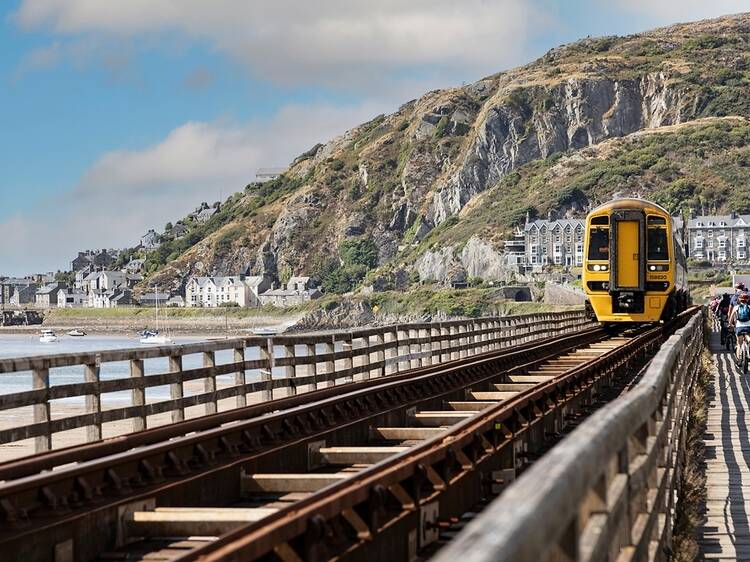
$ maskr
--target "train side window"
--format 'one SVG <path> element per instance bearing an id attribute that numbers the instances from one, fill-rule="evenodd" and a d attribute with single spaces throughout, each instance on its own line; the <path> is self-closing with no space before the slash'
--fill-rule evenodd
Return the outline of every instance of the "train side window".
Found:
<path id="1" fill-rule="evenodd" d="M 589 235 L 588 260 L 609 260 L 609 228 L 592 228 Z"/>
<path id="2" fill-rule="evenodd" d="M 668 243 L 667 230 L 664 228 L 648 228 L 647 247 L 647 258 L 649 261 L 656 260 L 668 260 Z"/>

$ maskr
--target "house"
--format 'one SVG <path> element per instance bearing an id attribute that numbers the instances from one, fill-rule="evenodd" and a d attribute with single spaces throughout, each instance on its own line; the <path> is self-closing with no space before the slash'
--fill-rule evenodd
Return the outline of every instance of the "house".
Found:
<path id="1" fill-rule="evenodd" d="M 582 266 L 583 260 L 584 219 L 570 219 L 552 220 L 551 216 L 546 220 L 540 220 L 528 221 L 528 215 L 524 229 L 525 251 L 525 263 L 533 268 L 538 270 L 547 265 L 574 266 Z"/>
<path id="2" fill-rule="evenodd" d="M 107 291 L 117 289 L 122 289 L 131 287 L 141 280 L 142 276 L 130 276 L 124 271 L 108 271 L 96 271 L 91 273 L 84 278 L 81 283 L 81 290 L 87 293 L 94 291 Z"/>
<path id="3" fill-rule="evenodd" d="M 139 274 L 133 274 L 127 273 L 125 279 L 125 286 L 128 288 L 132 288 L 143 280 L 143 275 Z"/>
<path id="4" fill-rule="evenodd" d="M 117 259 L 121 251 L 114 249 L 103 249 L 99 250 L 87 250 L 83 252 L 78 252 L 78 256 L 71 261 L 71 271 L 77 272 L 85 270 L 88 267 L 92 267 L 91 271 L 98 269 L 104 269 L 112 265 Z"/>
<path id="5" fill-rule="evenodd" d="M 195 217 L 198 222 L 204 223 L 211 219 L 220 209 L 220 206 L 217 202 L 213 207 L 209 207 L 201 210 Z"/>
<path id="6" fill-rule="evenodd" d="M 33 296 L 36 291 L 37 286 L 32 279 L 24 278 L 5 278 L 0 281 L 0 304 L 11 304 L 11 300 L 15 291 L 19 288 L 23 289 L 33 285 L 33 290 L 31 294 L 31 301 L 33 302 L 34 298 Z"/>
<path id="7" fill-rule="evenodd" d="M 138 274 L 142 272 L 144 265 L 145 260 L 141 259 L 133 258 L 126 264 L 125 269 L 127 273 L 132 274 Z"/>
<path id="8" fill-rule="evenodd" d="M 286 288 L 272 289 L 261 294 L 259 298 L 261 304 L 281 307 L 294 306 L 301 304 L 320 297 L 322 294 L 313 284 L 309 277 L 291 277 L 287 283 Z"/>
<path id="9" fill-rule="evenodd" d="M 58 291 L 61 289 L 67 289 L 67 287 L 64 283 L 58 282 L 54 282 L 43 286 L 36 291 L 35 298 L 35 305 L 40 308 L 49 308 L 57 306 L 57 301 Z"/>
<path id="10" fill-rule="evenodd" d="M 270 282 L 267 278 L 259 276 L 252 276 L 236 275 L 234 276 L 200 277 L 193 277 L 188 280 L 185 291 L 185 305 L 189 307 L 214 307 L 234 303 L 240 307 L 258 306 L 260 301 L 259 297 L 262 292 L 270 288 Z"/>
<path id="11" fill-rule="evenodd" d="M 133 304 L 132 295 L 131 291 L 120 289 L 113 289 L 111 290 L 96 290 L 88 295 L 88 306 L 92 308 L 115 308 L 121 306 Z"/>
<path id="12" fill-rule="evenodd" d="M 750 215 L 739 215 L 735 213 L 727 215 L 703 215 L 692 217 L 688 220 L 687 229 L 689 256 L 697 260 L 704 260 L 716 264 L 731 262 L 741 264 L 750 264 L 750 253 L 748 249 L 750 237 Z"/>
<path id="13" fill-rule="evenodd" d="M 170 234 L 173 239 L 178 239 L 183 237 L 189 232 L 189 228 L 181 221 L 176 223 L 170 231 Z"/>
<path id="14" fill-rule="evenodd" d="M 154 249 L 160 245 L 160 235 L 153 229 L 149 229 L 140 239 L 140 246 L 146 249 Z"/>
<path id="15" fill-rule="evenodd" d="M 14 291 L 10 298 L 10 305 L 19 306 L 35 303 L 36 296 L 36 292 L 38 288 L 37 284 L 33 283 L 25 286 L 17 285 Z"/>
<path id="16" fill-rule="evenodd" d="M 68 288 L 66 289 L 59 289 L 57 295 L 57 308 L 77 308 L 85 306 L 88 301 L 88 296 L 82 291 Z"/>
<path id="17" fill-rule="evenodd" d="M 143 294 L 138 301 L 141 306 L 153 307 L 157 305 L 157 301 L 160 306 L 165 306 L 167 302 L 171 297 L 171 294 L 167 292 L 149 292 Z"/>
<path id="18" fill-rule="evenodd" d="M 166 306 L 173 307 L 181 307 L 179 308 L 185 307 L 185 298 L 180 295 L 174 295 L 166 301 Z"/>

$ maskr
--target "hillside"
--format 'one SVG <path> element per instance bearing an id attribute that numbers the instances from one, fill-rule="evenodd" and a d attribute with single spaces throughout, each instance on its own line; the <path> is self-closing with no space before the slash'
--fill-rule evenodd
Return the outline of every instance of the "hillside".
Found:
<path id="1" fill-rule="evenodd" d="M 705 206 L 750 211 L 748 180 L 750 99 L 747 95 L 750 72 L 750 15 L 742 15 L 667 27 L 632 36 L 588 39 L 553 50 L 529 65 L 488 77 L 463 87 L 430 92 L 387 116 L 380 116 L 298 157 L 284 176 L 266 184 L 251 184 L 231 198 L 206 225 L 192 225 L 189 235 L 149 254 L 147 264 L 160 285 L 179 287 L 188 275 L 233 273 L 248 268 L 255 274 L 266 272 L 282 280 L 293 272 L 318 277 L 329 291 L 343 292 L 366 280 L 386 289 L 421 279 L 442 281 L 450 268 L 464 268 L 470 276 L 491 277 L 498 274 L 500 241 L 526 214 L 543 215 L 550 209 L 571 215 L 618 192 L 652 197 L 675 211 Z"/>

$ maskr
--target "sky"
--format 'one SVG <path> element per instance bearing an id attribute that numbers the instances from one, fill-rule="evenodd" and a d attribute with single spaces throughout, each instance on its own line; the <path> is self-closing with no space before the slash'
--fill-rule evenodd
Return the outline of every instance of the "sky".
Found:
<path id="1" fill-rule="evenodd" d="M 7 0 L 0 5 L 0 276 L 66 269 L 78 250 L 132 246 L 149 227 L 161 230 L 167 221 L 175 221 L 204 201 L 223 199 L 253 180 L 258 167 L 283 167 L 300 153 L 429 90 L 460 85 L 533 60 L 551 48 L 587 36 L 636 33 L 657 26 L 750 10 L 750 0 L 609 0 L 378 0 L 318 0 L 311 2 L 284 0 Z"/>

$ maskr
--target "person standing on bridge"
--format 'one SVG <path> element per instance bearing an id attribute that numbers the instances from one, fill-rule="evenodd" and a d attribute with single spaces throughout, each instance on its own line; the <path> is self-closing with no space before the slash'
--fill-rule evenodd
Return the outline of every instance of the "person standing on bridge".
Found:
<path id="1" fill-rule="evenodd" d="M 737 344 L 735 347 L 735 354 L 739 355 L 741 352 L 741 345 L 745 336 L 750 335 L 750 304 L 747 303 L 750 299 L 747 292 L 741 292 L 737 298 L 737 305 L 732 307 L 732 311 L 730 315 L 729 324 L 735 326 L 735 333 L 737 337 Z"/>

